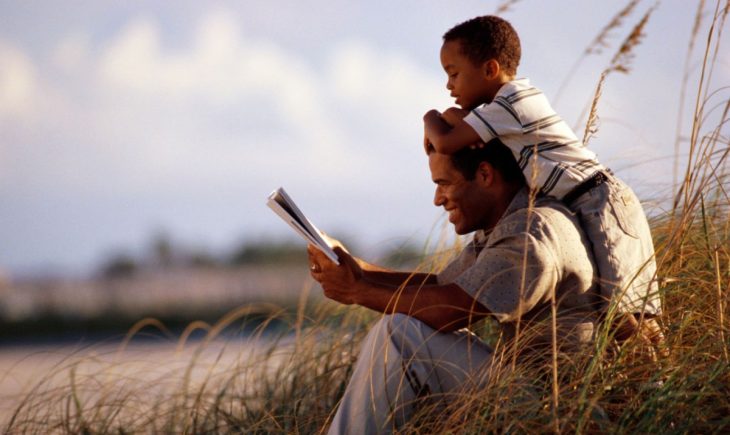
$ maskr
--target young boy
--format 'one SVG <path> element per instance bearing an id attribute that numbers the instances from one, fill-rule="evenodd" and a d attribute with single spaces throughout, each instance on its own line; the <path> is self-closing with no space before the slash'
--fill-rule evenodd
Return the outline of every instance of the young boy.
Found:
<path id="1" fill-rule="evenodd" d="M 646 217 L 638 200 L 631 189 L 598 162 L 594 153 L 586 148 L 567 124 L 554 112 L 544 94 L 525 78 L 515 79 L 521 53 L 520 41 L 514 29 L 507 21 L 495 16 L 484 16 L 469 20 L 454 27 L 445 34 L 440 56 L 442 65 L 448 76 L 447 88 L 461 109 L 451 107 L 442 114 L 433 109 L 425 114 L 425 145 L 432 144 L 438 152 L 450 154 L 466 146 L 489 146 L 490 141 L 499 140 L 510 148 L 522 170 L 530 187 L 563 200 L 578 216 L 591 245 L 598 269 L 604 311 L 614 302 L 619 314 L 656 315 L 661 311 L 655 278 L 656 267 L 652 240 Z"/>

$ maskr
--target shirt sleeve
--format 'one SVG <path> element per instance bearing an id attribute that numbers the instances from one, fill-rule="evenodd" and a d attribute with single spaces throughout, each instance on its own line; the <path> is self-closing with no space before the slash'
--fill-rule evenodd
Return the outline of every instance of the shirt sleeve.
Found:
<path id="1" fill-rule="evenodd" d="M 483 305 L 501 322 L 515 321 L 524 313 L 528 312 L 541 302 L 548 301 L 557 284 L 559 275 L 553 254 L 542 241 L 531 232 L 521 231 L 505 235 L 482 250 L 474 263 L 453 281 Z"/>
<path id="2" fill-rule="evenodd" d="M 464 117 L 464 121 L 471 126 L 485 143 L 496 137 L 517 134 L 522 134 L 522 126 L 516 112 L 510 103 L 504 97 L 496 97 L 492 103 L 485 104 L 472 110 Z"/>
<path id="3" fill-rule="evenodd" d="M 476 258 L 474 242 L 470 242 L 454 259 L 450 261 L 446 267 L 437 275 L 437 282 L 442 285 L 454 283 L 455 279 L 475 262 Z"/>

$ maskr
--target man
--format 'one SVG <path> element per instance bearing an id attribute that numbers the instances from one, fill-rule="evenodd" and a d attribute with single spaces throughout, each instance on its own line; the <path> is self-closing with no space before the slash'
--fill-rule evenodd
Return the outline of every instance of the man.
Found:
<path id="1" fill-rule="evenodd" d="M 599 294 L 594 282 L 595 266 L 575 217 L 561 203 L 549 198 L 538 198 L 532 203 L 522 174 L 509 150 L 496 139 L 486 147 L 462 150 L 451 156 L 429 151 L 429 166 L 436 189 L 434 204 L 445 208 L 457 234 L 475 233 L 472 241 L 440 274 L 408 273 L 385 270 L 356 259 L 340 247 L 335 249 L 341 260 L 338 267 L 313 247 L 309 247 L 311 274 L 321 285 L 327 297 L 344 304 L 358 304 L 386 314 L 374 326 L 365 339 L 351 379 L 330 428 L 330 433 L 371 433 L 388 432 L 403 424 L 412 416 L 415 400 L 425 395 L 439 397 L 466 387 L 480 385 L 492 362 L 493 349 L 463 329 L 489 315 L 499 320 L 507 344 L 520 340 L 520 348 L 548 355 L 554 342 L 562 349 L 575 349 L 591 340 L 599 314 Z M 556 329 L 551 328 L 551 303 L 556 308 Z"/>

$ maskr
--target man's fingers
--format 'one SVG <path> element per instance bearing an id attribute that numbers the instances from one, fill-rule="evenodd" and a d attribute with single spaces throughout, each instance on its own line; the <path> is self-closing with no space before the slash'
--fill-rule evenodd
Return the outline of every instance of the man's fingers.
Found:
<path id="1" fill-rule="evenodd" d="M 356 259 L 350 254 L 346 251 L 342 250 L 338 251 L 337 248 L 335 251 L 338 256 L 341 266 L 345 266 L 349 271 L 354 279 L 357 280 L 361 278 L 363 274 L 362 268 Z"/>
<path id="2" fill-rule="evenodd" d="M 324 255 L 316 248 L 310 244 L 307 248 L 309 263 L 310 275 L 316 280 L 320 281 L 320 275 L 322 271 L 322 265 L 329 261 L 326 257 L 323 260 Z"/>
<path id="3" fill-rule="evenodd" d="M 341 266 L 346 264 L 351 267 L 352 267 L 353 260 L 351 255 L 345 250 L 341 247 L 337 246 L 333 248 L 333 249 L 339 260 Z"/>

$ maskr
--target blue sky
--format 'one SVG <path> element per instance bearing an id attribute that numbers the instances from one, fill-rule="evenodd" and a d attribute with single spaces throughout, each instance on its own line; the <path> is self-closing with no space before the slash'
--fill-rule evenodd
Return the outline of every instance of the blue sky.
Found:
<path id="1" fill-rule="evenodd" d="M 290 237 L 290 230 L 265 207 L 265 197 L 275 188 L 283 185 L 321 228 L 355 239 L 365 255 L 407 239 L 422 244 L 443 216 L 432 204 L 433 191 L 421 145 L 423 112 L 451 105 L 438 59 L 441 34 L 459 21 L 497 10 L 497 1 L 286 1 L 255 1 L 138 1 L 0 1 L 0 267 L 11 274 L 47 270 L 84 272 L 115 250 L 141 251 L 152 235 L 163 230 L 179 243 L 223 252 L 241 241 Z M 639 193 L 653 211 L 670 195 L 681 76 L 696 6 L 693 1 L 663 1 L 650 20 L 628 76 L 610 75 L 600 104 L 601 128 L 589 146 Z M 571 0 L 521 0 L 505 14 L 522 36 L 523 58 L 518 75 L 528 77 L 551 97 L 557 110 L 572 126 L 591 97 L 600 73 L 627 32 L 653 3 L 645 0 L 608 41 L 613 45 L 582 62 L 562 94 L 557 91 L 588 43 L 626 2 Z M 727 85 L 730 69 L 727 58 L 720 60 L 714 81 Z"/>

